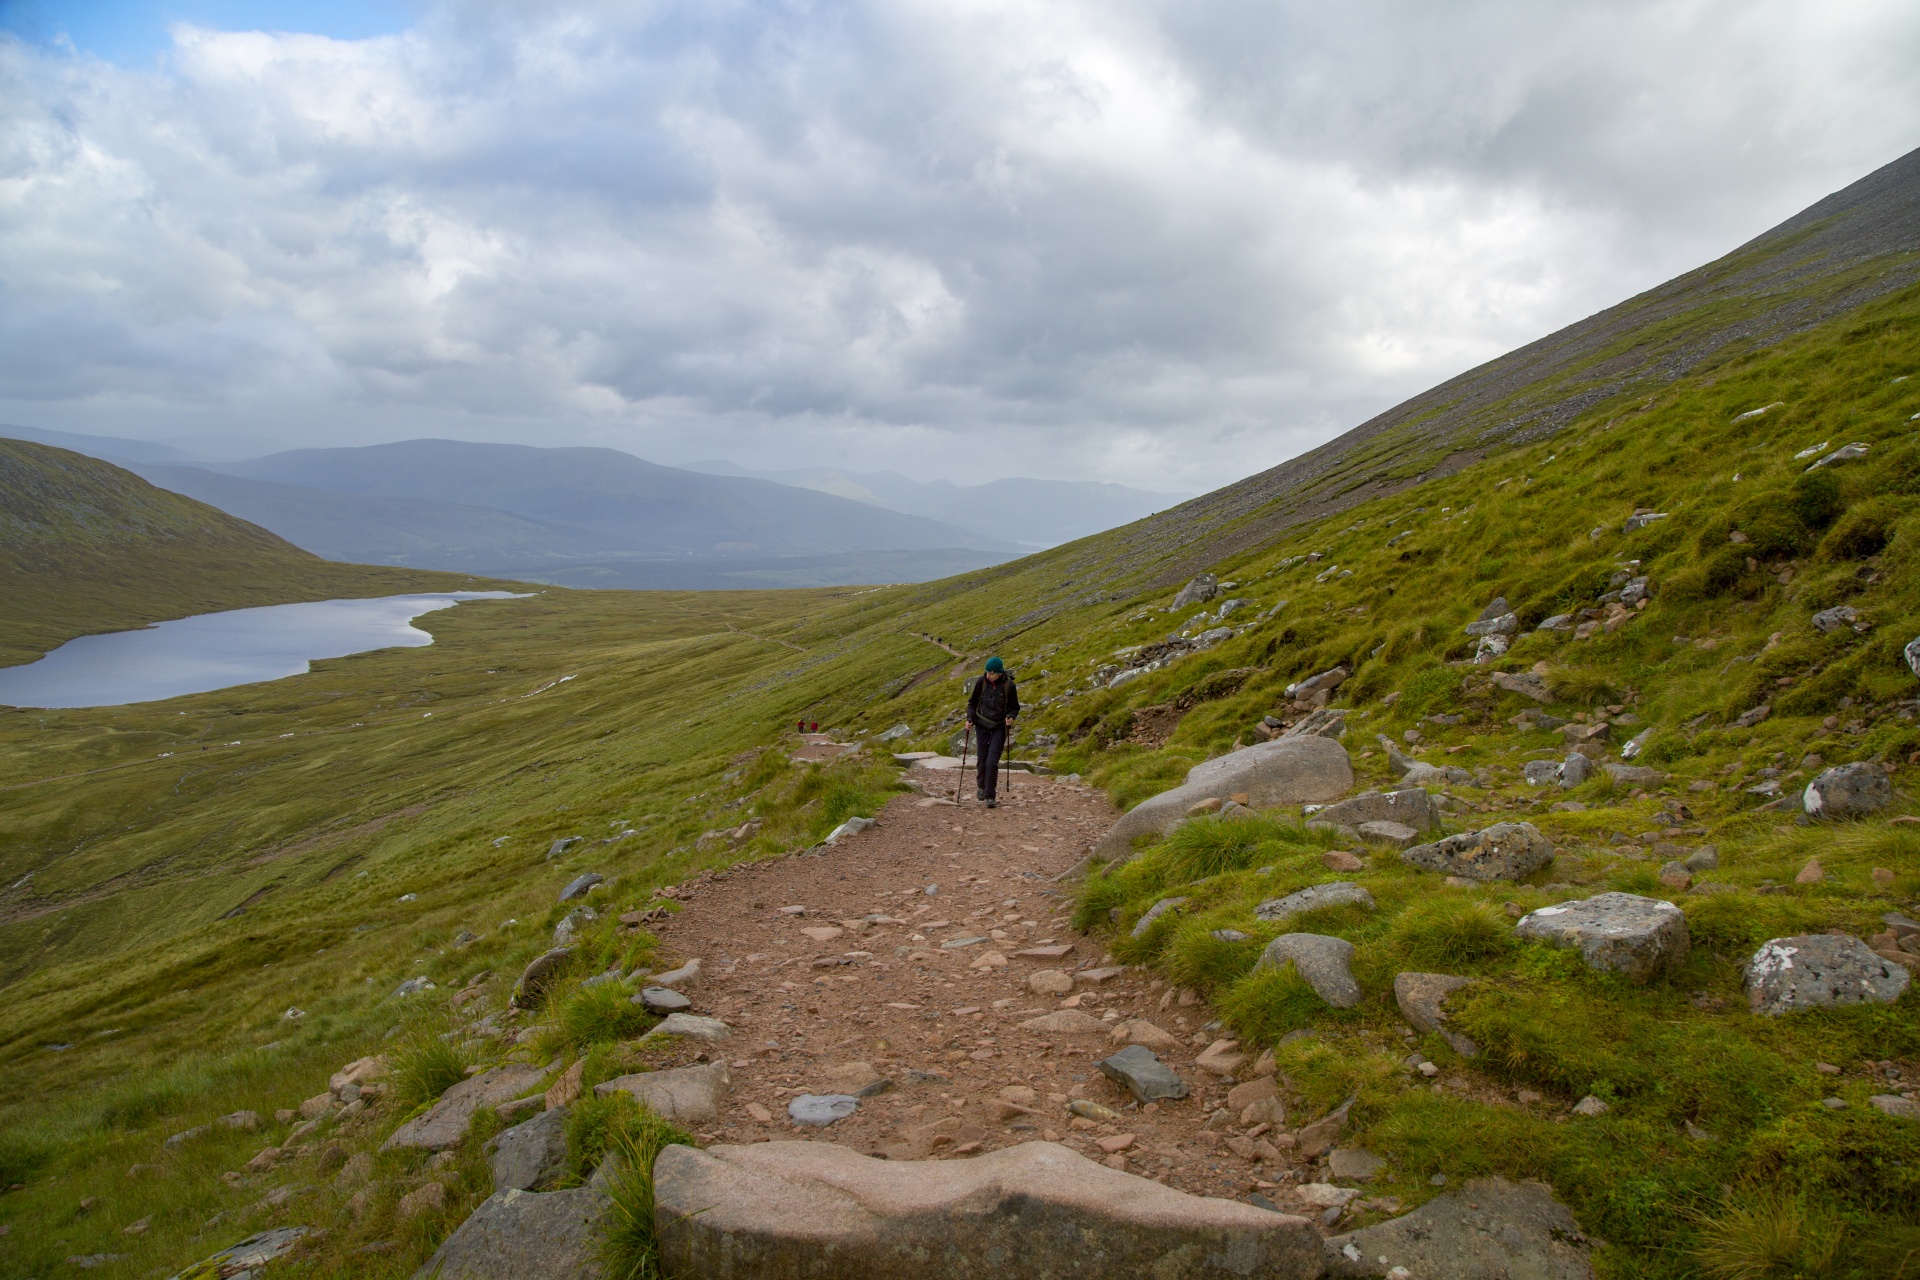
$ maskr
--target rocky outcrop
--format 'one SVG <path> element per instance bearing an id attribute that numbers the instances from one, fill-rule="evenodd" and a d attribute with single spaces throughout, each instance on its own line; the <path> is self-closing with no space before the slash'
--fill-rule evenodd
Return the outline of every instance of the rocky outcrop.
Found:
<path id="1" fill-rule="evenodd" d="M 557 1177 L 565 1169 L 567 1154 L 566 1131 L 569 1110 L 565 1107 L 542 1111 L 531 1119 L 501 1132 L 488 1142 L 485 1152 L 496 1192 L 511 1190 L 531 1191 Z"/>
<path id="2" fill-rule="evenodd" d="M 483 1203 L 447 1238 L 415 1275 L 415 1280 L 528 1280 L 533 1277 L 566 1277 L 570 1280 L 595 1280 L 602 1275 L 601 1246 L 610 1200 L 600 1189 L 590 1186 L 541 1194 L 511 1189 L 498 1192 Z"/>
<path id="3" fill-rule="evenodd" d="M 657 1237 L 664 1274 L 673 1280 L 766 1280 L 773 1277 L 860 1277 L 864 1280 L 1105 1280 L 1119 1275 L 1158 1280 L 1290 1280 L 1323 1275 L 1322 1245 L 1306 1219 L 1218 1199 L 1190 1195 L 1099 1165 L 1056 1143 L 1029 1143 L 961 1161 L 881 1161 L 831 1144 L 777 1141 L 746 1146 L 668 1147 L 654 1169 Z"/>
<path id="4" fill-rule="evenodd" d="M 1261 743 L 1206 761 L 1190 770 L 1183 785 L 1143 801 L 1117 821 L 1095 847 L 1092 855 L 1099 861 L 1124 861 L 1133 855 L 1132 841 L 1138 836 L 1162 834 L 1200 800 L 1246 794 L 1253 807 L 1326 802 L 1336 799 L 1352 786 L 1353 777 L 1349 755 L 1339 743 L 1326 737 L 1302 736 Z"/>
<path id="5" fill-rule="evenodd" d="M 1684 963 L 1689 953 L 1689 936 L 1685 916 L 1670 902 L 1611 891 L 1587 899 L 1538 909 L 1521 918 L 1515 930 L 1519 936 L 1548 942 L 1559 947 L 1580 950 L 1586 963 L 1594 969 L 1620 973 L 1635 982 L 1644 984 Z"/>
<path id="6" fill-rule="evenodd" d="M 1864 942 L 1851 936 L 1822 934 L 1776 938 L 1761 945 L 1745 969 L 1743 985 L 1752 1012 L 1771 1016 L 1820 1008 L 1865 1003 L 1891 1003 L 1898 999 L 1911 980 L 1908 969 L 1873 952 Z"/>
<path id="7" fill-rule="evenodd" d="M 1498 823 L 1481 831 L 1463 833 L 1404 850 L 1400 858 L 1410 866 L 1480 881 L 1523 879 L 1549 865 L 1553 858 L 1552 846 L 1540 831 L 1528 823 Z"/>
<path id="8" fill-rule="evenodd" d="M 1590 1245 L 1571 1213 L 1554 1199 L 1551 1189 L 1542 1183 L 1489 1178 L 1468 1182 L 1459 1192 L 1442 1195 L 1409 1214 L 1327 1241 L 1330 1277 L 1410 1277 L 1427 1280 L 1591 1280 Z"/>

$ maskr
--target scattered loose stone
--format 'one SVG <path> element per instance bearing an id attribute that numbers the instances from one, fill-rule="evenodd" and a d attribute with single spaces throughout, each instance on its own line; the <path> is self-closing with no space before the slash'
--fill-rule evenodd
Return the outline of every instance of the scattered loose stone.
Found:
<path id="1" fill-rule="evenodd" d="M 1020 1028 L 1044 1035 L 1106 1035 L 1108 1026 L 1099 1019 L 1077 1009 L 1063 1009 L 1055 1012 L 1028 1019 L 1019 1024 Z"/>
<path id="2" fill-rule="evenodd" d="M 1096 861 L 1123 862 L 1134 856 L 1133 839 L 1140 834 L 1163 834 L 1194 803 L 1205 798 L 1247 793 L 1251 807 L 1264 807 L 1333 801 L 1353 786 L 1352 766 L 1345 748 L 1331 738 L 1308 735 L 1255 744 L 1195 765 L 1182 785 L 1149 798 L 1121 817 L 1098 843 L 1093 852 Z"/>
<path id="3" fill-rule="evenodd" d="M 1465 1035 L 1448 1027 L 1443 1006 L 1448 995 L 1473 984 L 1473 979 L 1451 975 L 1405 972 L 1395 976 L 1394 987 L 1396 1001 L 1403 1015 L 1417 1031 L 1440 1034 L 1462 1058 L 1473 1058 L 1479 1052 L 1476 1043 Z"/>
<path id="4" fill-rule="evenodd" d="M 1333 1149 L 1345 1125 L 1355 1099 L 1351 1098 L 1323 1118 L 1301 1128 L 1296 1135 L 1296 1153 L 1307 1159 L 1317 1159 Z"/>
<path id="5" fill-rule="evenodd" d="M 718 1019 L 674 1011 L 641 1038 L 640 1044 L 654 1039 L 683 1038 L 706 1043 L 721 1043 L 731 1038 L 731 1030 L 726 1023 Z"/>
<path id="6" fill-rule="evenodd" d="M 1552 844 L 1530 823 L 1497 823 L 1481 831 L 1464 833 L 1403 850 L 1401 858 L 1408 865 L 1478 881 L 1522 879 L 1548 866 L 1553 859 Z"/>
<path id="7" fill-rule="evenodd" d="M 1610 1109 L 1607 1103 L 1593 1095 L 1587 1095 L 1571 1109 L 1574 1114 L 1586 1117 L 1598 1117 L 1607 1114 Z"/>
<path id="8" fill-rule="evenodd" d="M 1412 845 L 1419 839 L 1420 832 L 1405 824 L 1389 821 L 1376 821 L 1361 824 L 1357 833 L 1364 839 L 1403 849 Z"/>
<path id="9" fill-rule="evenodd" d="M 787 1110 L 790 1118 L 797 1124 L 820 1127 L 830 1125 L 855 1113 L 859 1105 L 859 1098 L 845 1094 L 822 1095 L 801 1094 L 790 1099 Z"/>
<path id="10" fill-rule="evenodd" d="M 1247 1055 L 1241 1051 L 1237 1040 L 1222 1038 L 1214 1041 L 1195 1058 L 1195 1066 L 1212 1074 L 1224 1077 L 1235 1077 L 1247 1059 Z"/>
<path id="11" fill-rule="evenodd" d="M 403 1221 L 422 1214 L 442 1212 L 446 1206 L 446 1189 L 440 1182 L 428 1182 L 401 1198 L 395 1208 L 395 1219 Z"/>
<path id="12" fill-rule="evenodd" d="M 1157 1053 L 1177 1050 L 1183 1044 L 1181 1040 L 1144 1018 L 1118 1022 L 1111 1034 L 1111 1038 L 1120 1043 L 1140 1045 Z"/>
<path id="13" fill-rule="evenodd" d="M 1873 1095 L 1868 1100 L 1869 1104 L 1889 1117 L 1914 1122 L 1920 1122 L 1920 1104 L 1913 1100 L 1895 1095 Z"/>
<path id="14" fill-rule="evenodd" d="M 561 973 L 572 956 L 572 948 L 556 947 L 537 957 L 526 966 L 514 989 L 512 1003 L 517 1007 L 525 1007 L 535 1002 Z"/>
<path id="15" fill-rule="evenodd" d="M 1291 916 L 1324 907 L 1340 905 L 1355 905 L 1371 910 L 1375 905 L 1370 893 L 1362 886 L 1352 882 L 1334 882 L 1312 886 L 1278 898 L 1262 902 L 1255 909 L 1256 919 L 1275 923 Z"/>
<path id="16" fill-rule="evenodd" d="M 1342 850 L 1331 850 L 1321 854 L 1321 861 L 1328 869 L 1337 872 L 1349 873 L 1364 870 L 1365 862 L 1354 853 Z"/>
<path id="17" fill-rule="evenodd" d="M 1673 903 L 1612 891 L 1579 901 L 1537 909 L 1519 920 L 1515 934 L 1579 951 L 1591 968 L 1619 973 L 1642 985 L 1685 962 L 1689 951 L 1689 937 L 1685 917 Z"/>
<path id="18" fill-rule="evenodd" d="M 1037 970 L 1027 977 L 1027 988 L 1037 995 L 1065 995 L 1073 990 L 1074 980 L 1070 974 L 1059 970 Z"/>
<path id="19" fill-rule="evenodd" d="M 1385 1167 L 1386 1161 L 1370 1152 L 1359 1149 L 1334 1149 L 1328 1156 L 1329 1173 L 1333 1178 L 1345 1181 L 1369 1182 Z"/>
<path id="20" fill-rule="evenodd" d="M 1343 939 L 1322 935 L 1295 933 L 1274 938 L 1264 950 L 1254 970 L 1280 967 L 1289 962 L 1322 999 L 1335 1008 L 1353 1008 L 1361 1002 L 1362 992 L 1350 969 L 1354 947 Z"/>
<path id="21" fill-rule="evenodd" d="M 1100 1165 L 1058 1144 L 1034 1141 L 960 1161 L 881 1161 L 830 1143 L 776 1142 L 737 1146 L 667 1148 L 655 1165 L 655 1197 L 661 1254 L 704 1280 L 756 1280 L 770 1276 L 867 1276 L 938 1275 L 949 1280 L 1053 1280 L 1066 1275 L 1152 1276 L 1172 1280 L 1225 1276 L 1310 1276 L 1322 1272 L 1321 1242 L 1305 1220 L 1231 1201 L 1189 1195 Z M 1034 1246 L 1038 1240 L 1084 1243 L 1082 1265 L 1064 1269 L 1058 1249 Z"/>
<path id="22" fill-rule="evenodd" d="M 563 888 L 557 900 L 563 903 L 585 897 L 594 886 L 604 883 L 604 877 L 597 873 L 588 872 L 576 877 Z"/>
<path id="23" fill-rule="evenodd" d="M 1369 822 L 1393 822 L 1419 830 L 1440 828 L 1442 813 L 1434 797 L 1423 788 L 1410 787 L 1384 793 L 1370 792 L 1322 808 L 1311 815 L 1313 820 L 1339 826 L 1358 828 Z"/>
<path id="24" fill-rule="evenodd" d="M 1743 983 L 1752 1012 L 1772 1016 L 1814 1008 L 1865 1003 L 1891 1003 L 1898 999 L 1911 980 L 1907 969 L 1874 953 L 1858 938 L 1821 934 L 1772 939 L 1762 945 L 1747 965 Z"/>
<path id="25" fill-rule="evenodd" d="M 1186 897 L 1162 898 L 1147 909 L 1133 926 L 1130 936 L 1137 939 L 1143 936 L 1160 917 L 1176 909 L 1187 901 Z"/>
<path id="26" fill-rule="evenodd" d="M 651 976 L 648 983 L 654 987 L 682 991 L 699 985 L 703 973 L 702 960 L 695 958 L 687 961 L 679 967 L 664 973 Z"/>
<path id="27" fill-rule="evenodd" d="M 685 1011 L 691 1008 L 692 1002 L 688 997 L 675 990 L 656 986 L 648 986 L 633 998 L 633 1003 L 639 1003 L 650 1012 L 662 1015 Z"/>
<path id="28" fill-rule="evenodd" d="M 1136 1044 L 1130 1045 L 1097 1064 L 1102 1073 L 1127 1087 L 1141 1103 L 1184 1098 L 1189 1094 L 1189 1087 L 1149 1049 Z"/>

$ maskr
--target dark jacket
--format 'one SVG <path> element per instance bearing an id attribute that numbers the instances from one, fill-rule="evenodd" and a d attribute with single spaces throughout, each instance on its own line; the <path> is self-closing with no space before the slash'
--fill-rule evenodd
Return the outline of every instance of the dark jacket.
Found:
<path id="1" fill-rule="evenodd" d="M 1002 726 L 1008 717 L 1018 717 L 1021 709 L 1012 673 L 1003 673 L 1000 681 L 992 682 L 982 676 L 976 679 L 968 701 L 968 718 L 977 729 L 987 729 Z"/>

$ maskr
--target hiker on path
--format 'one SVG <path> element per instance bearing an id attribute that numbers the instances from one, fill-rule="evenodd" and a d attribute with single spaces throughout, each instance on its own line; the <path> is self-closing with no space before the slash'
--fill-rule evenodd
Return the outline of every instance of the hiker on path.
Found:
<path id="1" fill-rule="evenodd" d="M 968 700 L 968 718 L 978 736 L 978 750 L 976 798 L 985 801 L 989 808 L 997 807 L 996 783 L 998 766 L 1009 739 L 1012 725 L 1021 711 L 1013 677 L 1007 673 L 1001 657 L 993 656 L 986 661 L 984 676 L 975 682 Z"/>

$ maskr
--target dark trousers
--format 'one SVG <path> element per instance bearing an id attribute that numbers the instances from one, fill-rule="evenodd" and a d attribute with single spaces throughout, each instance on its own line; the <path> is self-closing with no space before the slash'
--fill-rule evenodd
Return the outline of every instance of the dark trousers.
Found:
<path id="1" fill-rule="evenodd" d="M 976 727 L 978 748 L 977 775 L 977 786 L 990 799 L 997 798 L 996 789 L 998 767 L 1007 744 L 1009 732 L 1007 727 L 1003 725 L 989 729 Z"/>

